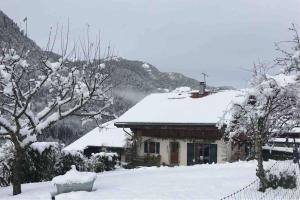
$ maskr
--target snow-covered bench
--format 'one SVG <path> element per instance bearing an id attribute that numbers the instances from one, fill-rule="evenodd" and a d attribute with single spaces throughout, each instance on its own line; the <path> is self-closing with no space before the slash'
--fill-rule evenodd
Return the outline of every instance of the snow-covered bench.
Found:
<path id="1" fill-rule="evenodd" d="M 55 195 L 62 194 L 60 193 L 65 193 L 75 191 L 92 191 L 93 186 L 94 182 L 96 179 L 96 173 L 90 172 L 81 172 L 77 171 L 74 165 L 73 165 L 71 170 L 66 173 L 66 174 L 53 178 L 52 183 L 56 187 L 56 191 L 55 192 L 51 192 L 51 198 L 55 200 Z"/>

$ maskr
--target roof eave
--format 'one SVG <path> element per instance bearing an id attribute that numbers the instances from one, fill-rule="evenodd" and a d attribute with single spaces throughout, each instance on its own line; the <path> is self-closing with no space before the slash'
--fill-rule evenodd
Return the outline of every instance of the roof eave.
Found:
<path id="1" fill-rule="evenodd" d="M 216 126 L 217 123 L 172 123 L 154 122 L 115 122 L 114 125 L 119 128 L 130 128 L 147 127 L 183 127 L 183 126 L 188 127 L 197 127 L 212 126 Z"/>

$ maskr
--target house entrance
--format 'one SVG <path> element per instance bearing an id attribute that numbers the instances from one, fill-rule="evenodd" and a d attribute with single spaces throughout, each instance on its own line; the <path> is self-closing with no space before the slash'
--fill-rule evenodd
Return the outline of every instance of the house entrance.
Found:
<path id="1" fill-rule="evenodd" d="M 177 142 L 171 142 L 170 145 L 171 154 L 170 163 L 173 165 L 178 165 L 179 163 L 179 143 Z"/>

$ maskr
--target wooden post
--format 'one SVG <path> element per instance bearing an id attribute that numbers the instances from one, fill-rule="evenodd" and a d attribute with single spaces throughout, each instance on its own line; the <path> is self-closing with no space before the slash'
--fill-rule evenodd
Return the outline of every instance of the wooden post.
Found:
<path id="1" fill-rule="evenodd" d="M 298 148 L 296 142 L 295 137 L 293 138 L 294 142 L 294 147 L 293 151 L 294 157 L 294 163 L 298 163 L 299 169 L 300 170 L 299 154 Z"/>

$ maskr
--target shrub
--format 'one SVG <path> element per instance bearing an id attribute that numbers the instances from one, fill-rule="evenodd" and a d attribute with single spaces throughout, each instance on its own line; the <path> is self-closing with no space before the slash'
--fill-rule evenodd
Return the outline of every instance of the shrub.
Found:
<path id="1" fill-rule="evenodd" d="M 267 178 L 268 182 L 268 187 L 275 189 L 279 187 L 281 187 L 285 189 L 291 189 L 296 188 L 297 184 L 296 183 L 297 180 L 296 173 L 295 171 L 286 171 L 288 170 L 281 172 L 280 171 L 279 175 L 273 174 L 269 174 Z"/>
<path id="2" fill-rule="evenodd" d="M 160 166 L 161 156 L 159 155 L 151 155 L 147 154 L 144 158 L 144 163 L 147 165 L 151 166 L 153 165 Z"/>
<path id="3" fill-rule="evenodd" d="M 118 162 L 118 157 L 117 153 L 113 153 L 99 152 L 101 153 L 96 153 L 91 155 L 90 161 L 91 171 L 98 172 L 109 171 L 115 169 L 116 166 Z"/>
<path id="4" fill-rule="evenodd" d="M 63 151 L 62 152 L 55 166 L 56 170 L 56 175 L 60 175 L 64 174 L 68 171 L 70 170 L 72 165 L 75 165 L 77 170 L 80 171 L 88 171 L 88 161 L 81 152 L 75 151 L 77 152 Z"/>
<path id="5" fill-rule="evenodd" d="M 2 142 L 4 143 L 0 143 L 0 187 L 8 186 L 10 185 L 11 177 L 11 168 L 13 160 L 13 148 L 11 143 L 7 141 Z"/>
<path id="6" fill-rule="evenodd" d="M 61 151 L 61 147 L 58 143 L 52 142 L 35 142 L 26 148 L 24 155 L 22 169 L 22 183 L 46 181 L 52 180 L 56 176 L 64 174 L 71 169 L 72 164 L 76 166 L 77 170 L 82 171 L 89 171 L 100 172 L 107 171 L 115 169 L 115 168 L 118 163 L 118 155 L 115 153 L 109 153 L 103 152 L 92 154 L 91 158 L 89 159 L 80 152 Z M 12 165 L 14 158 L 12 144 L 7 142 L 0 145 L 0 187 L 6 186 L 10 186 Z"/>
<path id="7" fill-rule="evenodd" d="M 31 182 L 48 181 L 52 179 L 56 174 L 55 173 L 55 165 L 60 154 L 59 146 L 58 143 L 52 142 L 36 142 L 32 144 L 31 144 L 29 148 L 26 149 L 23 165 L 23 182 L 26 183 Z"/>

